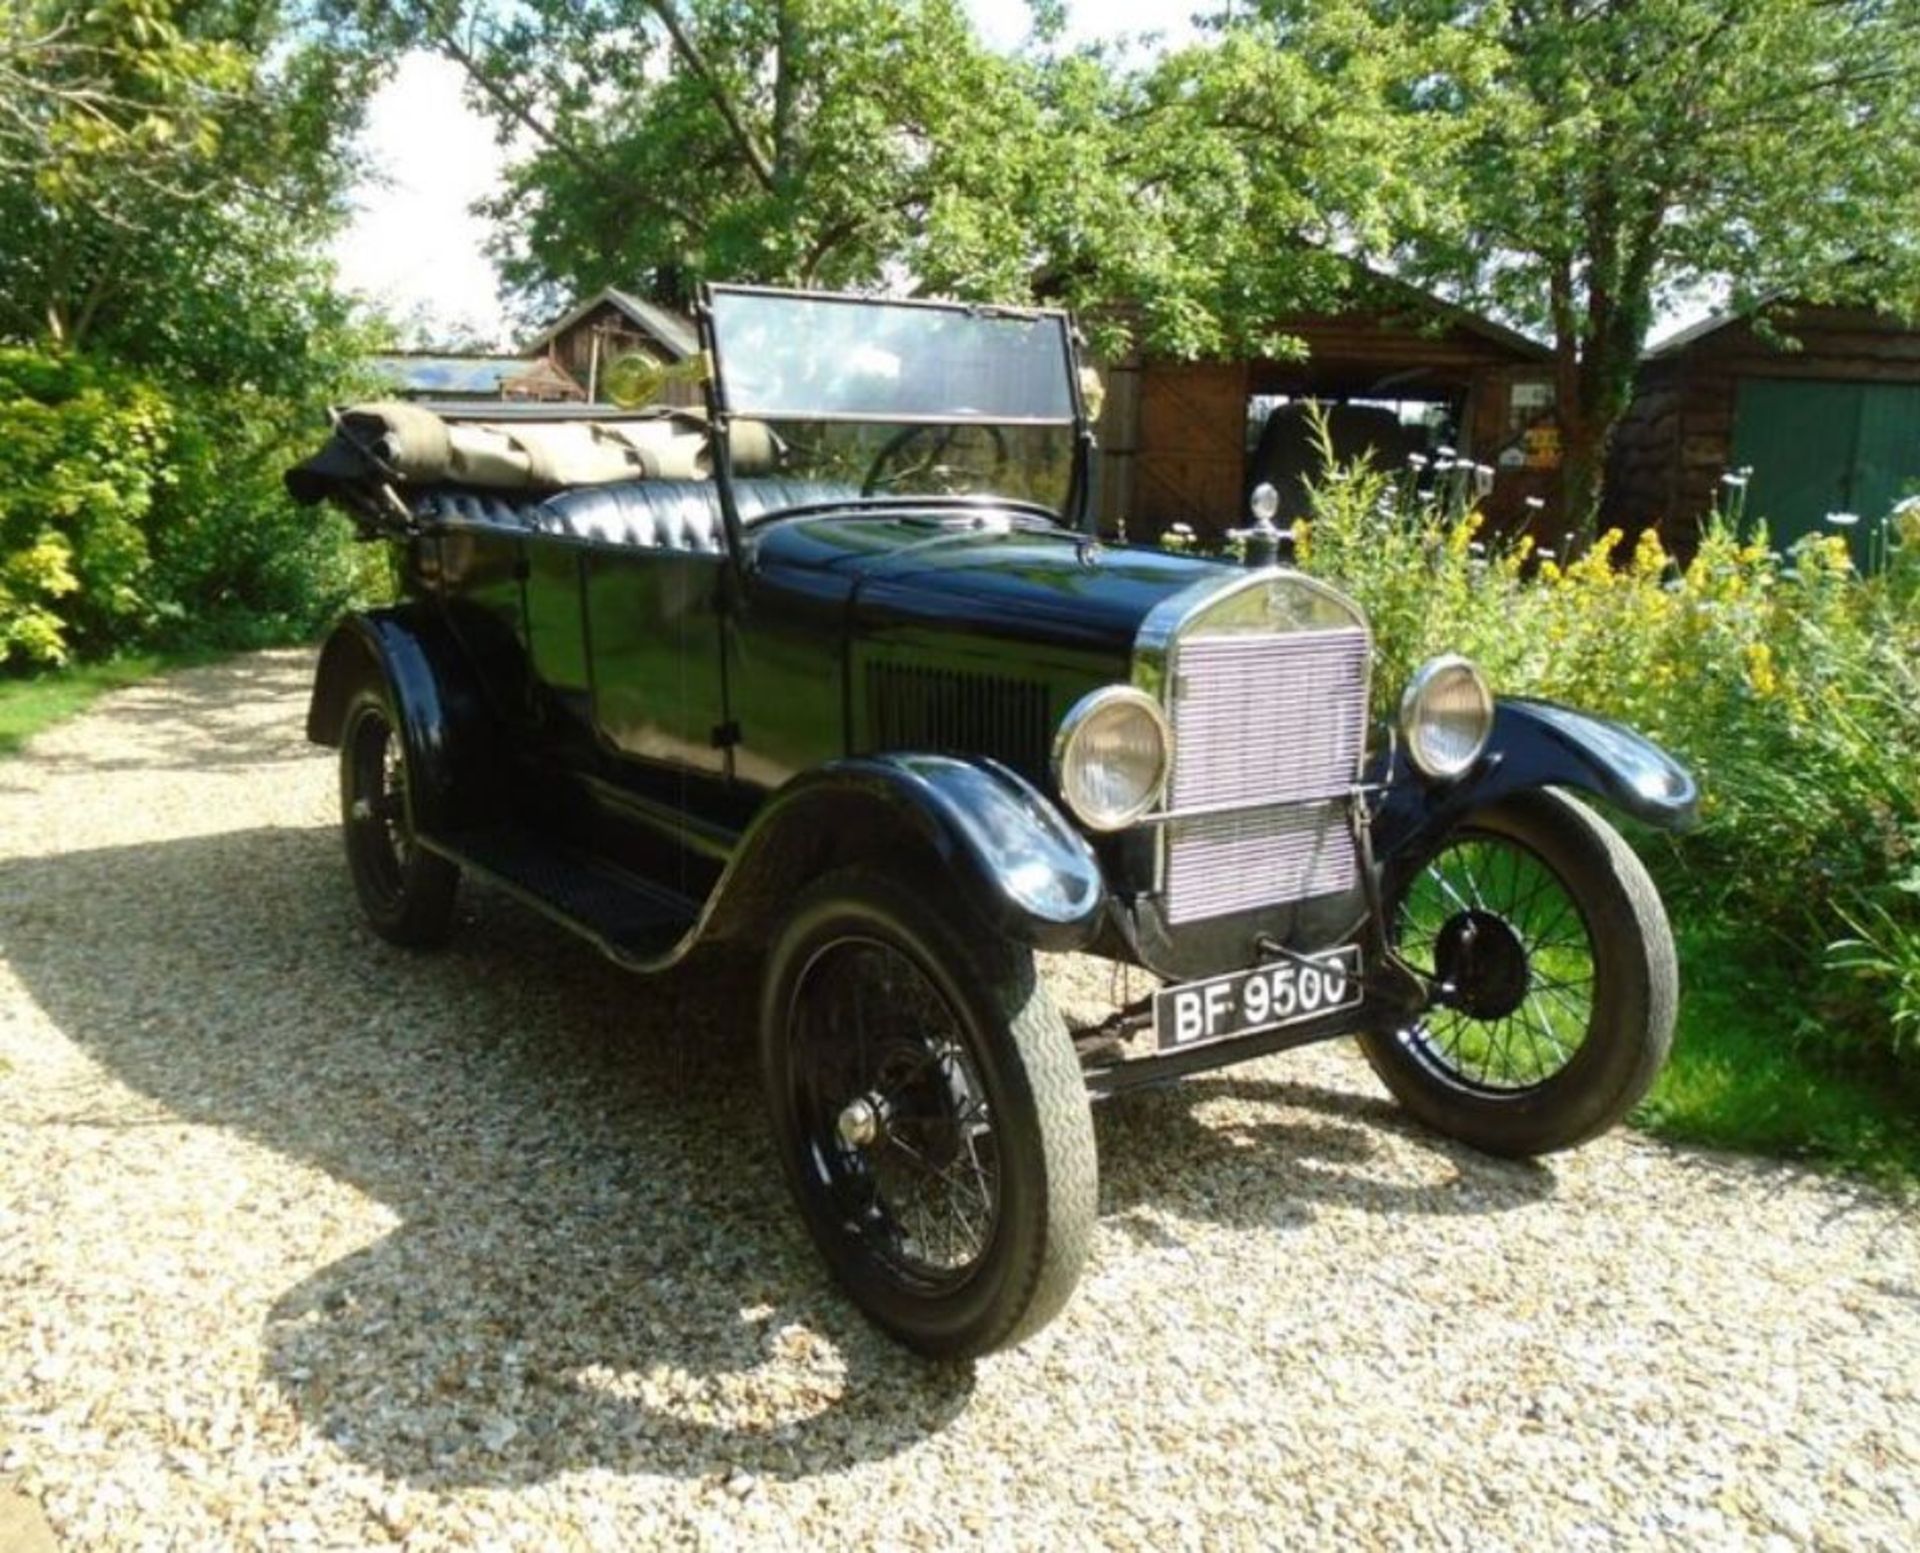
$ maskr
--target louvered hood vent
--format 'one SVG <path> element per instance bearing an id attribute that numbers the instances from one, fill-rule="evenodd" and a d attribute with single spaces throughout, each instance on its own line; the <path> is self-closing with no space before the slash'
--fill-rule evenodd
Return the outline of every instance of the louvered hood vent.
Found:
<path id="1" fill-rule="evenodd" d="M 1054 729 L 1046 685 L 1023 679 L 919 665 L 881 662 L 868 664 L 865 681 L 867 741 L 875 752 L 902 751 L 991 756 L 1039 784 L 1046 780 Z"/>

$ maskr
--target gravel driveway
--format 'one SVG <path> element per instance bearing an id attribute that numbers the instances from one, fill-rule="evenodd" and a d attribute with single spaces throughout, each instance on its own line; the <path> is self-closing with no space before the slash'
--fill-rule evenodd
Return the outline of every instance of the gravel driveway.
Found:
<path id="1" fill-rule="evenodd" d="M 1542 1167 L 1496 1164 L 1409 1128 L 1344 1048 L 1279 1058 L 1102 1108 L 1103 1212 L 1092 1266 L 1068 1315 L 1026 1349 L 970 1367 L 926 1367 L 877 1338 L 826 1285 L 768 1151 L 746 1045 L 737 966 L 632 980 L 501 896 L 469 888 L 455 945 L 429 957 L 384 948 L 356 922 L 333 828 L 333 764 L 301 741 L 308 654 L 256 655 L 119 694 L 0 770 L 0 1483 L 39 1501 L 63 1546 L 632 1547 L 650 1540 L 734 1544 L 1239 1546 L 1283 1542 L 1530 1547 L 1652 1542 L 1910 1547 L 1920 1518 L 1920 1224 L 1885 1202 L 1794 1168 L 1671 1149 L 1625 1133 Z"/>

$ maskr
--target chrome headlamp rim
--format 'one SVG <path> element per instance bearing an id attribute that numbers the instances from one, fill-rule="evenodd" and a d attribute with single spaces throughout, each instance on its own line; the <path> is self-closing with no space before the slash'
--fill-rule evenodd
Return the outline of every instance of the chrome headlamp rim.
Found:
<path id="1" fill-rule="evenodd" d="M 1105 833 L 1123 831 L 1151 812 L 1162 799 L 1173 768 L 1174 744 L 1172 728 L 1159 701 L 1145 690 L 1126 684 L 1107 684 L 1086 694 L 1071 706 L 1056 729 L 1049 764 L 1054 787 L 1074 818 L 1089 829 Z M 1103 814 L 1084 812 L 1066 781 L 1066 761 L 1074 741 L 1095 715 L 1117 704 L 1132 706 L 1147 715 L 1156 731 L 1161 747 L 1160 769 L 1156 780 L 1138 802 L 1121 813 Z"/>
<path id="2" fill-rule="evenodd" d="M 1412 763 L 1421 774 L 1434 781 L 1453 781 L 1468 773 L 1480 759 L 1491 735 L 1494 713 L 1494 698 L 1484 673 L 1474 661 L 1460 654 L 1448 653 L 1427 660 L 1412 674 L 1398 708 L 1397 726 Z M 1480 726 L 1478 737 L 1465 757 L 1451 762 L 1436 762 L 1421 737 L 1421 715 L 1426 697 L 1443 677 L 1464 672 L 1478 695 Z"/>

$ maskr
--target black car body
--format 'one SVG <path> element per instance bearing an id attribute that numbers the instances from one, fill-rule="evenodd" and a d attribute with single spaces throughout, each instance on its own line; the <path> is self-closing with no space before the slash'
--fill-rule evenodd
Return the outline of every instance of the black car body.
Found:
<path id="1" fill-rule="evenodd" d="M 1564 1146 L 1612 1122 L 1652 1079 L 1672 1021 L 1672 948 L 1650 886 L 1609 829 L 1552 789 L 1581 788 L 1654 825 L 1683 824 L 1696 802 L 1687 773 L 1629 730 L 1552 705 L 1490 698 L 1470 664 L 1440 659 L 1410 689 L 1397 730 L 1370 726 L 1371 637 L 1363 613 L 1335 589 L 1297 572 L 1102 543 L 1084 524 L 1092 440 L 1070 323 L 1063 315 L 713 288 L 700 317 L 710 369 L 707 413 L 430 412 L 395 405 L 345 413 L 326 449 L 288 477 L 297 496 L 333 499 L 394 550 L 400 602 L 347 619 L 323 650 L 308 732 L 341 750 L 347 853 L 367 915 L 389 938 L 424 943 L 445 933 L 456 869 L 490 878 L 642 972 L 715 944 L 765 966 L 761 1040 L 773 1117 L 802 1207 L 832 1266 L 877 1321 L 931 1352 L 978 1352 L 1025 1336 L 1065 1301 L 1092 1222 L 1087 1095 L 1354 1032 L 1396 1092 L 1431 1122 L 1508 1153 Z M 1081 950 L 1152 971 L 1162 990 L 1093 1031 L 1067 1032 L 1032 980 L 1032 950 Z M 1585 993 L 1548 1003 L 1560 950 L 1520 930 L 1522 886 L 1564 893 L 1588 939 Z M 1495 1080 L 1491 1052 L 1523 1016 L 1556 1030 L 1561 1059 Z M 1445 877 L 1463 847 L 1507 859 L 1512 910 Z M 936 1255 L 924 1194 L 961 1176 L 970 1195 L 938 1212 L 975 1229 Z M 1433 1026 L 1471 1020 L 1476 1064 L 1442 1055 Z M 892 1026 L 870 1039 L 866 1011 L 884 1003 Z M 1441 916 L 1415 930 L 1423 889 Z"/>

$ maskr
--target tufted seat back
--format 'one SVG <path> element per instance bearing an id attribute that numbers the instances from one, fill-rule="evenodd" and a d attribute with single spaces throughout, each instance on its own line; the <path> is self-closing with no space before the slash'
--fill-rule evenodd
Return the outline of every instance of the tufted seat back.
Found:
<path id="1" fill-rule="evenodd" d="M 824 480 L 763 477 L 736 480 L 734 488 L 742 522 L 748 526 L 765 516 L 798 507 L 839 504 L 858 500 L 862 492 L 850 483 Z"/>
<path id="2" fill-rule="evenodd" d="M 533 510 L 533 526 L 540 531 L 606 545 L 700 553 L 720 552 L 725 545 L 716 489 L 709 480 L 652 480 L 579 488 L 548 498 Z"/>
<path id="3" fill-rule="evenodd" d="M 706 479 L 653 479 L 579 487 L 537 500 L 502 492 L 466 489 L 438 489 L 418 499 L 414 510 L 426 521 L 483 525 L 531 534 L 549 534 L 602 545 L 696 553 L 719 553 L 725 544 L 716 484 Z M 793 508 L 855 500 L 860 495 L 856 487 L 838 482 L 769 477 L 736 481 L 735 492 L 743 523 L 750 525 L 764 516 Z"/>
<path id="4" fill-rule="evenodd" d="M 717 486 L 710 480 L 648 480 L 574 489 L 546 499 L 530 510 L 525 527 L 607 545 L 715 554 L 725 547 Z M 766 478 L 736 481 L 735 493 L 743 523 L 750 524 L 769 514 L 801 506 L 856 499 L 857 489 L 835 482 Z"/>
<path id="5" fill-rule="evenodd" d="M 413 500 L 412 510 L 423 522 L 480 525 L 530 532 L 540 532 L 536 519 L 538 506 L 510 493 L 470 489 L 442 489 L 429 492 Z"/>

